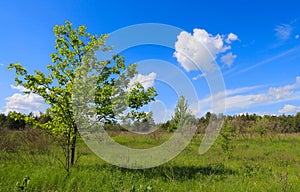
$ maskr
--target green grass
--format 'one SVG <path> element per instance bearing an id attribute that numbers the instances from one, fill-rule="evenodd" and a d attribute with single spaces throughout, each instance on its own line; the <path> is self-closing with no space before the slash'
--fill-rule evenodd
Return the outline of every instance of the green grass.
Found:
<path id="1" fill-rule="evenodd" d="M 60 148 L 55 143 L 50 145 L 50 150 L 43 150 L 29 151 L 25 149 L 17 151 L 0 151 L 0 191 L 18 191 L 17 182 L 21 183 L 24 177 L 29 176 L 30 180 L 29 184 L 24 188 L 28 191 L 298 191 L 300 187 L 300 135 L 293 134 L 279 137 L 268 138 L 262 142 L 260 138 L 256 137 L 245 140 L 241 138 L 235 139 L 234 144 L 233 157 L 227 161 L 220 146 L 216 144 L 204 155 L 199 155 L 198 150 L 202 135 L 198 135 L 183 152 L 170 162 L 155 168 L 140 170 L 133 170 L 116 167 L 105 162 L 99 158 L 88 149 L 83 141 L 79 141 L 78 147 L 80 156 L 75 166 L 71 168 L 70 176 L 66 178 L 66 173 L 58 160 L 61 156 Z M 148 148 L 156 145 L 169 137 L 169 135 L 163 135 L 161 141 L 154 137 L 141 136 L 137 137 L 125 133 L 116 135 L 113 138 L 117 141 L 132 147 L 141 148 Z"/>

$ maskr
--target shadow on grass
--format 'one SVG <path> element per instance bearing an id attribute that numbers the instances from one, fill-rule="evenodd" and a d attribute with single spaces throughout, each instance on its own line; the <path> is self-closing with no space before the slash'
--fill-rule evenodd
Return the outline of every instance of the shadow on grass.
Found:
<path id="1" fill-rule="evenodd" d="M 232 169 L 226 168 L 223 164 L 214 164 L 206 166 L 184 166 L 172 165 L 168 164 L 153 168 L 145 169 L 130 169 L 122 168 L 107 164 L 97 165 L 92 166 L 84 165 L 79 167 L 83 169 L 87 169 L 91 168 L 95 171 L 103 171 L 113 174 L 119 173 L 129 175 L 127 174 L 131 174 L 136 177 L 143 177 L 148 179 L 152 179 L 161 178 L 167 180 L 176 180 L 181 181 L 199 178 L 199 177 L 220 176 L 232 175 L 237 173 Z"/>
<path id="2" fill-rule="evenodd" d="M 167 165 L 149 169 L 134 170 L 121 168 L 121 172 L 126 172 L 139 173 L 143 175 L 148 178 L 154 178 L 161 177 L 166 179 L 175 180 L 188 180 L 201 177 L 205 177 L 213 175 L 227 175 L 234 174 L 234 171 L 226 168 L 221 164 L 216 164 L 218 165 L 200 166 L 175 166 Z"/>

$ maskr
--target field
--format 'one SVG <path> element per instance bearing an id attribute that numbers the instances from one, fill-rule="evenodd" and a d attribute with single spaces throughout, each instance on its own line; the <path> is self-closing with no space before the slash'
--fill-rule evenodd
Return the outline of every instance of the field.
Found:
<path id="1" fill-rule="evenodd" d="M 199 155 L 198 150 L 202 135 L 197 135 L 183 152 L 170 162 L 155 168 L 140 170 L 133 170 L 116 167 L 105 162 L 90 151 L 81 139 L 78 143 L 78 158 L 75 166 L 71 168 L 69 177 L 58 159 L 63 159 L 61 149 L 57 141 L 53 141 L 48 136 L 29 133 L 9 133 L 4 137 L 11 137 L 5 142 L 14 141 L 14 143 L 4 149 L 2 140 L 2 149 L 0 153 L 0 191 L 116 191 L 214 191 L 298 191 L 300 187 L 300 135 L 296 134 L 282 135 L 274 135 L 263 140 L 259 137 L 237 137 L 232 143 L 234 147 L 231 159 L 227 159 L 218 141 L 205 155 Z M 145 148 L 157 145 L 159 138 L 141 136 L 135 137 L 126 133 L 114 135 L 114 139 L 120 143 L 133 147 Z M 169 135 L 165 132 L 161 139 L 166 139 Z"/>

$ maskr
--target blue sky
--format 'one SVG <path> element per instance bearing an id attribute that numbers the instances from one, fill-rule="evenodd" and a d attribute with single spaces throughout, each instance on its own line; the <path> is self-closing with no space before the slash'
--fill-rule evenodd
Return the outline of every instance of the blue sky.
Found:
<path id="1" fill-rule="evenodd" d="M 189 50 L 200 51 L 196 44 L 200 42 L 211 48 L 210 52 L 215 56 L 215 61 L 221 70 L 227 94 L 226 101 L 226 114 L 239 114 L 245 112 L 263 114 L 293 114 L 300 111 L 300 24 L 299 1 L 260 1 L 256 0 L 248 1 L 174 1 L 90 1 L 76 0 L 60 1 L 56 0 L 48 1 L 18 1 L 0 1 L 0 22 L 1 26 L 0 35 L 0 111 L 16 110 L 25 112 L 43 110 L 45 107 L 39 98 L 33 95 L 23 96 L 20 87 L 14 87 L 14 71 L 7 71 L 7 67 L 10 63 L 19 62 L 31 71 L 36 70 L 45 71 L 45 66 L 51 62 L 49 55 L 54 49 L 54 38 L 52 29 L 55 24 L 62 24 L 67 20 L 71 21 L 75 26 L 86 24 L 89 32 L 95 34 L 109 33 L 127 26 L 144 23 L 161 23 L 171 25 L 182 29 L 186 34 L 177 39 L 183 44 L 173 49 L 156 46 L 144 46 L 133 48 L 123 52 L 128 63 L 141 61 L 147 59 L 158 59 L 169 62 L 179 69 L 189 78 L 197 93 L 200 110 L 196 113 L 200 115 L 211 109 L 211 97 L 209 86 L 202 71 L 189 69 L 181 57 L 173 53 L 184 49 L 183 45 L 192 46 Z M 170 116 L 177 100 L 175 92 L 171 90 L 170 86 L 164 86 L 157 81 L 152 81 L 158 89 L 160 103 L 151 107 L 166 110 L 164 116 Z M 223 43 L 223 47 L 216 47 L 219 42 Z M 146 78 L 148 74 L 144 74 L 141 78 Z M 230 33 L 232 40 L 228 39 Z"/>

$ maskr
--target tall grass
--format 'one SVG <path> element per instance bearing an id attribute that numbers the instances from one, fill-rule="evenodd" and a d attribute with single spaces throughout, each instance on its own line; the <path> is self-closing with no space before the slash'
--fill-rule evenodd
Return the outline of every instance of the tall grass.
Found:
<path id="1" fill-rule="evenodd" d="M 116 167 L 105 162 L 99 158 L 89 150 L 83 141 L 79 141 L 78 150 L 79 159 L 74 167 L 72 167 L 69 178 L 58 160 L 62 154 L 56 141 L 45 137 L 42 143 L 44 147 L 32 149 L 27 146 L 32 147 L 30 143 L 15 141 L 19 142 L 17 150 L 13 151 L 1 149 L 0 156 L 0 191 L 105 191 L 298 191 L 300 188 L 300 136 L 296 134 L 270 138 L 261 143 L 260 137 L 251 138 L 246 141 L 238 136 L 233 142 L 235 146 L 230 159 L 226 158 L 220 145 L 216 144 L 205 154 L 201 156 L 198 153 L 198 149 L 202 136 L 198 135 L 183 152 L 170 162 L 155 168 L 140 170 L 133 170 Z M 169 135 L 161 135 L 161 140 L 156 137 L 134 137 L 128 133 L 114 134 L 114 139 L 120 143 L 139 148 L 146 148 L 154 146 L 169 137 Z M 21 187 L 24 178 L 29 178 L 30 182 Z M 10 137 L 18 138 L 18 135 L 10 135 Z M 46 146 L 47 150 L 43 149 Z"/>

